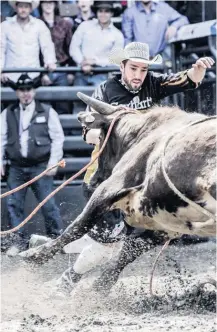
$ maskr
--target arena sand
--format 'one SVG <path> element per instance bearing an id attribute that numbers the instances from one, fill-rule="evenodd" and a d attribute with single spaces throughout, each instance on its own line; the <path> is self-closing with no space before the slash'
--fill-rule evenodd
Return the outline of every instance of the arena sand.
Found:
<path id="1" fill-rule="evenodd" d="M 57 279 L 68 266 L 69 262 L 69 255 L 65 254 L 57 255 L 47 263 L 41 266 L 37 266 L 24 262 L 19 257 L 9 257 L 2 253 L 1 286 L 1 332 L 8 332 L 132 332 L 136 331 L 153 332 L 159 332 L 163 331 L 178 332 L 182 331 L 211 332 L 216 331 L 216 291 L 212 285 L 208 285 L 201 289 L 196 288 L 197 281 L 201 281 L 208 277 L 215 277 L 216 246 L 214 242 L 208 242 L 195 245 L 183 246 L 171 246 L 163 254 L 158 264 L 154 279 L 154 289 L 157 294 L 151 298 L 149 294 L 149 280 L 151 267 L 160 247 L 143 255 L 125 269 L 118 282 L 109 293 L 96 293 L 92 287 L 92 283 L 100 273 L 100 269 L 90 273 L 79 282 L 67 299 L 56 296 L 52 293 L 52 279 Z M 71 260 L 76 258 L 71 256 Z"/>

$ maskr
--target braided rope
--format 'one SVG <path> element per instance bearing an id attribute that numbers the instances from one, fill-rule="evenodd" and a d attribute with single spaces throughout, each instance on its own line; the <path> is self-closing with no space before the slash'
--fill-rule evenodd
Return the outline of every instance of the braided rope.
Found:
<path id="1" fill-rule="evenodd" d="M 115 123 L 121 115 L 131 113 L 136 113 L 136 111 L 126 110 L 119 112 L 119 114 L 115 116 L 110 125 L 106 136 L 104 141 L 100 149 L 96 155 L 93 160 L 92 160 L 85 166 L 79 171 L 64 182 L 52 192 L 42 201 L 38 204 L 34 210 L 18 225 L 12 229 L 4 231 L 0 231 L 0 236 L 6 235 L 12 233 L 16 231 L 26 224 L 38 211 L 47 201 L 63 188 L 76 178 L 86 171 L 88 167 L 94 163 L 99 157 L 102 153 L 106 145 L 111 133 L 113 127 Z M 57 165 L 55 165 L 41 173 L 37 178 L 41 177 L 42 176 L 52 168 L 57 167 Z M 31 181 L 31 183 L 37 180 L 34 178 L 24 185 L 25 186 L 27 186 Z M 13 192 L 17 191 L 23 188 L 23 186 L 23 185 L 19 187 L 14 189 Z M 60 166 L 62 163 L 64 167 L 65 165 L 64 161 L 60 163 Z M 11 193 L 11 191 L 3 195 L 5 196 L 4 197 L 8 195 L 5 195 Z M 1 197 L 2 198 L 3 194 Z"/>

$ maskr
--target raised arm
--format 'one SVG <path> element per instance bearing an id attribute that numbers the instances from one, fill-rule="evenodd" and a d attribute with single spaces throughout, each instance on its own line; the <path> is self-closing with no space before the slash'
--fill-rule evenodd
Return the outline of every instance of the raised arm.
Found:
<path id="1" fill-rule="evenodd" d="M 165 74 L 160 74 L 152 72 L 151 77 L 154 87 L 156 94 L 157 99 L 160 99 L 170 95 L 188 90 L 197 88 L 201 83 L 206 73 L 206 69 L 211 67 L 214 63 L 214 59 L 208 58 L 201 58 L 197 60 L 195 64 L 193 64 L 191 69 L 183 71 L 177 73 Z"/>

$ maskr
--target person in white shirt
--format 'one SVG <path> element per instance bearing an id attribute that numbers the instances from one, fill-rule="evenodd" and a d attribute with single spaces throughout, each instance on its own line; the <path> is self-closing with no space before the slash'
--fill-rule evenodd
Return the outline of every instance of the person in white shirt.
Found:
<path id="1" fill-rule="evenodd" d="M 124 44 L 124 38 L 121 31 L 116 28 L 111 21 L 114 10 L 111 1 L 97 1 L 95 5 L 92 8 L 93 12 L 96 14 L 97 18 L 83 22 L 79 25 L 72 38 L 69 52 L 72 58 L 82 71 L 75 74 L 74 86 L 97 86 L 108 78 L 108 74 L 106 73 L 93 74 L 92 70 L 94 66 L 106 67 L 110 65 L 108 55 L 112 50 L 122 48 Z M 73 103 L 74 107 L 73 112 L 77 113 L 83 110 L 83 105 L 79 100 Z"/>
<path id="2" fill-rule="evenodd" d="M 8 189 L 11 190 L 23 184 L 38 175 L 48 167 L 53 165 L 59 162 L 63 155 L 63 147 L 64 137 L 63 130 L 56 111 L 46 104 L 43 104 L 35 100 L 35 86 L 37 83 L 37 79 L 32 79 L 26 74 L 22 74 L 19 78 L 16 84 L 11 81 L 11 87 L 16 90 L 18 102 L 4 109 L 1 115 L 1 176 L 4 176 L 4 170 L 3 161 L 5 154 L 10 162 L 9 173 L 7 180 Z M 45 219 L 45 227 L 48 236 L 54 237 L 60 234 L 63 227 L 59 210 L 52 197 L 42 208 L 42 213 Z M 24 217 L 24 204 L 27 191 L 27 187 L 7 197 L 7 204 L 10 226 L 15 227 L 23 221 Z M 52 192 L 53 178 L 57 170 L 55 168 L 30 186 L 39 202 Z M 25 238 L 25 233 L 23 227 L 17 231 L 21 237 Z"/>
<path id="3" fill-rule="evenodd" d="M 111 21 L 111 18 L 113 14 L 113 9 L 112 2 L 108 1 L 97 1 L 95 6 L 91 8 L 96 12 L 97 18 L 81 23 L 73 35 L 70 47 L 70 54 L 76 64 L 82 68 L 82 73 L 78 73 L 75 78 L 74 85 L 97 85 L 107 78 L 107 74 L 100 74 L 90 75 L 92 70 L 93 66 L 100 66 L 102 67 L 109 66 L 109 62 L 108 55 L 113 48 L 122 48 L 124 44 L 124 39 L 121 31 L 116 28 Z"/>
<path id="4" fill-rule="evenodd" d="M 38 1 L 25 0 L 23 1 L 8 1 L 16 11 L 17 14 L 13 17 L 1 23 L 1 71 L 5 68 L 11 68 L 15 67 L 19 68 L 26 67 L 36 68 L 40 67 L 40 50 L 43 56 L 44 67 L 49 71 L 52 71 L 56 69 L 56 58 L 54 45 L 52 41 L 50 31 L 42 21 L 30 15 L 30 14 L 38 5 Z M 21 74 L 13 73 L 12 74 L 2 73 L 1 76 L 1 82 L 6 83 L 9 79 L 16 81 Z M 38 76 L 38 72 L 29 74 L 31 78 Z"/>

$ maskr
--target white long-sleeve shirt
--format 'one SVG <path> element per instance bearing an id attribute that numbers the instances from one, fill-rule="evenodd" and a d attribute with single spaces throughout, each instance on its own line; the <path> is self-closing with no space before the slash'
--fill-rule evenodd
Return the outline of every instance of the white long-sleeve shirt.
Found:
<path id="1" fill-rule="evenodd" d="M 64 135 L 63 131 L 57 112 L 52 108 L 50 108 L 48 122 L 48 130 L 51 141 L 51 151 L 50 158 L 48 163 L 48 167 L 52 166 L 60 161 L 63 155 L 63 151 Z M 35 101 L 31 101 L 33 102 L 27 106 L 25 111 L 20 103 L 20 111 L 19 132 L 20 138 L 21 154 L 23 157 L 27 157 L 28 151 L 28 145 L 29 133 L 28 128 L 35 109 Z M 7 109 L 4 109 L 1 115 L 1 162 L 3 162 L 3 158 L 5 153 L 5 148 L 7 144 L 7 135 L 8 131 L 7 120 Z"/>
<path id="2" fill-rule="evenodd" d="M 109 62 L 108 55 L 113 48 L 123 48 L 124 44 L 124 38 L 121 31 L 118 30 L 112 23 L 106 28 L 102 28 L 99 23 L 98 19 L 94 19 L 88 21 L 82 22 L 77 29 L 74 34 L 70 46 L 70 55 L 77 64 L 80 65 L 84 59 L 84 58 L 93 59 L 95 60 L 95 64 L 99 66 L 106 66 L 110 64 Z"/>
<path id="3" fill-rule="evenodd" d="M 50 31 L 42 20 L 35 18 L 30 15 L 30 19 L 28 23 L 23 27 L 17 22 L 17 15 L 13 16 L 15 17 L 9 18 L 5 21 L 1 23 L 1 69 L 5 67 L 9 68 L 12 67 L 30 67 L 35 68 L 40 67 L 40 63 L 39 56 L 41 50 L 45 64 L 49 64 L 56 63 L 56 58 L 54 45 L 52 41 Z M 6 75 L 15 82 L 22 73 L 15 73 Z M 29 73 L 29 76 L 32 78 L 36 77 L 40 73 Z"/>

